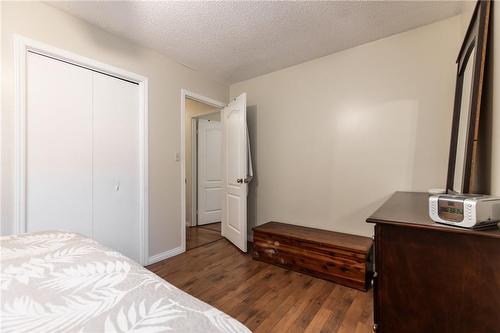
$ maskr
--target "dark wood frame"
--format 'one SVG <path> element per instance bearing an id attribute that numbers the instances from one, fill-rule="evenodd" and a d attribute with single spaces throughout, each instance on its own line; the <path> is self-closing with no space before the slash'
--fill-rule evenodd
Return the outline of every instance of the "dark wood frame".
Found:
<path id="1" fill-rule="evenodd" d="M 474 47 L 476 47 L 476 54 L 472 77 L 472 91 L 470 107 L 470 118 L 468 126 L 465 156 L 464 179 L 461 190 L 462 193 L 469 193 L 472 187 L 473 175 L 476 171 L 477 155 L 477 146 L 479 134 L 479 124 L 480 114 L 484 84 L 486 57 L 491 4 L 491 0 L 479 0 L 476 5 L 457 59 L 457 74 L 450 148 L 447 181 L 447 189 L 448 193 L 455 193 L 453 188 L 454 180 L 459 126 L 463 85 L 463 75 L 471 53 Z"/>

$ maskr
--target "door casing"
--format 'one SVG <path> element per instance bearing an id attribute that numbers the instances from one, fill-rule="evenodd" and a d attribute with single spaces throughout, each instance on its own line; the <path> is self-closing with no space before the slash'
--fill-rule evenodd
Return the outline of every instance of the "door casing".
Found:
<path id="1" fill-rule="evenodd" d="M 180 147 L 180 171 L 181 175 L 180 179 L 181 185 L 181 222 L 180 220 L 181 228 L 181 251 L 184 252 L 186 251 L 186 208 L 186 169 L 185 152 L 186 110 L 186 98 L 193 100 L 218 108 L 223 108 L 227 104 L 210 98 L 203 95 L 192 92 L 186 89 L 181 89 L 181 105 L 180 124 L 181 128 Z M 196 220 L 196 207 L 194 200 L 193 202 L 191 211 L 192 221 Z"/>

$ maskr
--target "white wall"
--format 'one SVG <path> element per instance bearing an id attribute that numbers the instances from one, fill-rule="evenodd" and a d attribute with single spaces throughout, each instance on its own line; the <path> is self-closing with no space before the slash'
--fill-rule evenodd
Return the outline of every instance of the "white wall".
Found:
<path id="1" fill-rule="evenodd" d="M 413 190 L 424 191 L 433 187 L 445 187 L 455 84 L 455 61 L 459 46 L 461 17 L 452 18 L 272 73 L 231 85 L 230 90 L 231 99 L 242 92 L 248 92 L 248 119 L 255 167 L 256 181 L 250 186 L 249 203 L 249 223 L 259 225 L 272 220 L 370 236 L 373 227 L 363 222 L 395 190 Z"/>
<path id="2" fill-rule="evenodd" d="M 191 170 L 192 166 L 192 139 L 192 126 L 191 121 L 193 117 L 201 118 L 200 115 L 205 115 L 218 110 L 212 106 L 196 101 L 186 98 L 185 109 L 186 126 L 185 137 L 185 162 L 186 173 L 185 171 L 186 179 L 186 225 L 188 226 L 192 225 L 191 211 L 192 209 L 192 174 Z M 220 118 L 220 112 L 210 117 Z"/>
<path id="3" fill-rule="evenodd" d="M 150 256 L 178 247 L 181 243 L 181 196 L 180 163 L 175 161 L 175 154 L 180 151 L 180 115 L 181 87 L 220 101 L 228 101 L 228 87 L 183 66 L 154 51 L 141 47 L 126 40 L 115 36 L 70 15 L 39 2 L 1 2 L 2 48 L 2 160 L 2 200 L 1 233 L 7 234 L 12 232 L 11 225 L 13 214 L 13 144 L 14 127 L 13 34 L 18 34 L 145 76 L 149 78 L 149 144 Z"/>
<path id="4" fill-rule="evenodd" d="M 464 38 L 475 8 L 477 3 L 476 1 L 464 1 L 462 5 L 462 12 L 460 16 L 460 42 L 461 44 Z"/>

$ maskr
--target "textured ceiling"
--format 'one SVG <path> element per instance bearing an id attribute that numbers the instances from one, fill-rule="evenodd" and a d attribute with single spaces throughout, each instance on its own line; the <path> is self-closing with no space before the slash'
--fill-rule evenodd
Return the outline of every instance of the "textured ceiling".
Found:
<path id="1" fill-rule="evenodd" d="M 156 50 L 191 68 L 205 73 L 222 82 L 233 83 L 303 62 L 452 16 L 460 13 L 462 4 L 454 1 L 410 1 L 396 2 L 374 1 L 322 2 L 183 2 L 137 2 L 95 2 L 65 1 L 48 3 L 106 30 Z"/>

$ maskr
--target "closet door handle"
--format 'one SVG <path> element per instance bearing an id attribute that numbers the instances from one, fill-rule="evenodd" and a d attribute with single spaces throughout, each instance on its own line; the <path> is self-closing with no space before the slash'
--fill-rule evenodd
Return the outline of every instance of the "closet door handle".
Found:
<path id="1" fill-rule="evenodd" d="M 241 179 L 237 179 L 237 183 L 243 183 L 244 180 L 240 178 Z"/>

